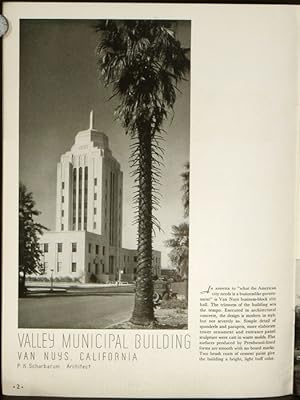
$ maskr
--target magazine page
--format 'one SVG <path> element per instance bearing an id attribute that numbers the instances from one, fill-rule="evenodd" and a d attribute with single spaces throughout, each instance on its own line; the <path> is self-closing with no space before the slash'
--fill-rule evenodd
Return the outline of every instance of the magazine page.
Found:
<path id="1" fill-rule="evenodd" d="M 266 397 L 291 394 L 293 383 L 294 278 L 296 245 L 297 65 L 297 29 L 296 6 L 209 5 L 187 4 L 29 3 L 5 2 L 3 12 L 10 27 L 3 39 L 3 124 L 4 142 L 2 364 L 4 393 L 8 395 L 31 395 L 85 397 Z"/>
<path id="2" fill-rule="evenodd" d="M 299 117 L 300 103 L 300 87 L 299 74 L 296 82 L 298 83 L 297 88 L 298 95 L 297 96 L 297 125 L 298 139 L 297 148 L 298 152 L 297 161 L 297 202 L 296 245 L 296 262 L 295 285 L 295 305 L 296 303 L 295 312 L 295 340 L 294 369 L 294 394 L 300 395 L 300 326 L 300 307 L 299 309 L 300 301 L 300 173 L 299 162 L 300 146 L 299 135 L 300 121 Z M 297 46 L 298 46 L 297 53 L 299 56 L 300 52 L 300 13 L 298 8 L 297 10 L 297 33 L 298 37 Z M 299 66 L 299 60 L 298 63 Z"/>

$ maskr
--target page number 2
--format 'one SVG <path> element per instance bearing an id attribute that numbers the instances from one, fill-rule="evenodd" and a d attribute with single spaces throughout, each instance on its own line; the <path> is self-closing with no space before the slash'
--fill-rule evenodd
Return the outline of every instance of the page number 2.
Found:
<path id="1" fill-rule="evenodd" d="M 17 384 L 13 386 L 13 388 L 18 390 L 23 389 L 23 385 L 19 384 Z"/>

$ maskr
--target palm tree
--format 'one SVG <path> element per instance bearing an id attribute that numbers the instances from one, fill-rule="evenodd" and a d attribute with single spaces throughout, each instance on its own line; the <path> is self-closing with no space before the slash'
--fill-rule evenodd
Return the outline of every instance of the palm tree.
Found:
<path id="1" fill-rule="evenodd" d="M 162 125 L 172 111 L 176 98 L 177 83 L 182 80 L 189 69 L 188 49 L 184 49 L 176 38 L 172 22 L 157 20 L 128 20 L 118 21 L 106 20 L 98 23 L 96 30 L 100 33 L 99 44 L 97 48 L 97 58 L 99 70 L 106 86 L 112 85 L 112 97 L 119 96 L 120 103 L 114 112 L 132 141 L 130 162 L 135 180 L 135 192 L 134 197 L 136 217 L 135 221 L 138 225 L 138 255 L 135 304 L 131 320 L 134 324 L 149 325 L 154 321 L 153 300 L 152 249 L 153 227 L 159 227 L 159 222 L 153 214 L 159 204 L 159 192 L 158 187 L 163 156 L 163 150 L 160 144 L 164 132 Z"/>
<path id="2" fill-rule="evenodd" d="M 185 280 L 187 280 L 188 274 L 188 266 L 189 244 L 189 225 L 184 222 L 177 226 L 173 225 L 172 228 L 172 238 L 166 241 L 166 246 L 171 248 L 169 255 L 171 262 L 176 268 L 179 275 Z"/>
<path id="3" fill-rule="evenodd" d="M 171 233 L 173 237 L 165 242 L 166 246 L 171 248 L 169 255 L 170 260 L 173 266 L 175 266 L 179 275 L 186 282 L 185 289 L 185 297 L 187 300 L 188 292 L 188 271 L 189 249 L 189 225 L 186 221 L 177 226 L 172 226 L 172 233 Z M 179 175 L 183 178 L 183 183 L 181 189 L 183 192 L 182 200 L 184 209 L 184 216 L 186 219 L 189 215 L 189 199 L 190 177 L 190 163 L 186 162 L 184 166 L 184 171 Z"/>

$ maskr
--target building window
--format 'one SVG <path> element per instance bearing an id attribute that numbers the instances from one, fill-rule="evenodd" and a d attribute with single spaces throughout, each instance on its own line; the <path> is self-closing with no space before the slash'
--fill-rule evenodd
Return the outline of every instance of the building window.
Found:
<path id="1" fill-rule="evenodd" d="M 73 243 L 72 244 L 72 252 L 77 252 L 77 243 L 75 242 Z"/>
<path id="2" fill-rule="evenodd" d="M 96 215 L 97 211 L 95 207 L 94 210 L 94 215 Z"/>
<path id="3" fill-rule="evenodd" d="M 43 267 L 44 267 L 44 271 L 45 273 L 48 269 L 48 262 L 44 262 Z"/>
<path id="4" fill-rule="evenodd" d="M 94 229 L 96 229 L 96 223 L 95 221 L 93 225 Z"/>
<path id="5" fill-rule="evenodd" d="M 94 178 L 94 184 L 96 187 L 97 183 L 97 178 Z"/>
<path id="6" fill-rule="evenodd" d="M 126 261 L 126 256 L 124 254 L 124 264 Z"/>
<path id="7" fill-rule="evenodd" d="M 129 263 L 129 256 L 127 256 L 127 260 Z"/>
<path id="8" fill-rule="evenodd" d="M 91 263 L 89 261 L 88 266 L 88 272 L 91 272 Z"/>
<path id="9" fill-rule="evenodd" d="M 48 253 L 49 248 L 49 244 L 48 243 L 44 243 L 44 253 Z"/>
<path id="10" fill-rule="evenodd" d="M 87 219 L 87 210 L 88 192 L 88 168 L 87 165 L 84 169 L 84 190 L 85 194 L 84 205 L 84 229 L 88 228 L 87 227 L 86 225 Z"/>
<path id="11" fill-rule="evenodd" d="M 79 183 L 78 208 L 78 229 L 81 230 L 82 226 L 81 220 L 82 202 L 83 199 L 82 194 L 82 175 L 83 175 L 82 171 L 82 167 L 79 167 Z"/>
<path id="12" fill-rule="evenodd" d="M 76 183 L 77 176 L 76 174 L 76 170 L 74 167 L 73 174 L 73 202 L 72 206 L 73 224 L 73 230 L 75 230 L 76 216 Z"/>
<path id="13" fill-rule="evenodd" d="M 105 255 L 105 246 L 103 246 L 102 251 L 102 255 Z"/>
<path id="14" fill-rule="evenodd" d="M 62 250 L 63 244 L 61 243 L 57 243 L 57 252 L 62 252 Z"/>
<path id="15" fill-rule="evenodd" d="M 64 186 L 65 188 L 64 182 L 62 182 L 62 189 L 64 189 Z"/>
<path id="16" fill-rule="evenodd" d="M 76 272 L 76 262 L 72 262 L 72 272 Z"/>
<path id="17" fill-rule="evenodd" d="M 88 245 L 88 251 L 90 254 L 92 249 L 92 245 L 90 242 Z"/>
<path id="18" fill-rule="evenodd" d="M 137 272 L 137 268 L 134 268 L 134 272 L 136 275 Z"/>
<path id="19" fill-rule="evenodd" d="M 62 203 L 64 203 L 64 197 L 63 195 L 61 199 Z"/>
<path id="20" fill-rule="evenodd" d="M 134 256 L 134 262 L 137 262 L 137 256 Z"/>
<path id="21" fill-rule="evenodd" d="M 99 254 L 99 245 L 96 245 L 96 254 Z"/>
<path id="22" fill-rule="evenodd" d="M 63 232 L 64 228 L 64 224 L 61 224 L 61 229 Z"/>
<path id="23" fill-rule="evenodd" d="M 61 216 L 64 217 L 64 210 L 61 211 Z"/>
<path id="24" fill-rule="evenodd" d="M 62 262 L 57 262 L 57 272 L 60 272 L 62 268 Z"/>
<path id="25" fill-rule="evenodd" d="M 99 265 L 97 262 L 95 265 L 95 271 L 96 275 L 99 274 Z"/>
<path id="26" fill-rule="evenodd" d="M 97 193 L 94 193 L 94 200 L 97 200 Z"/>
<path id="27" fill-rule="evenodd" d="M 123 273 L 126 274 L 126 268 L 124 266 L 123 270 Z"/>
<path id="28" fill-rule="evenodd" d="M 110 256 L 109 261 L 109 273 L 112 274 L 114 273 L 114 263 L 113 256 Z"/>

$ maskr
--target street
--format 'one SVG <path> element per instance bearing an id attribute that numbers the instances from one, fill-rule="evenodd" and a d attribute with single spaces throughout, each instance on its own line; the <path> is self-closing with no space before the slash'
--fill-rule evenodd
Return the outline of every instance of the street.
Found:
<path id="1" fill-rule="evenodd" d="M 19 299 L 19 328 L 71 328 L 75 329 L 82 328 L 105 328 L 112 324 L 118 323 L 129 319 L 133 308 L 134 298 L 133 294 L 103 294 L 99 295 L 61 296 L 48 296 L 36 298 L 32 297 L 24 298 Z"/>

